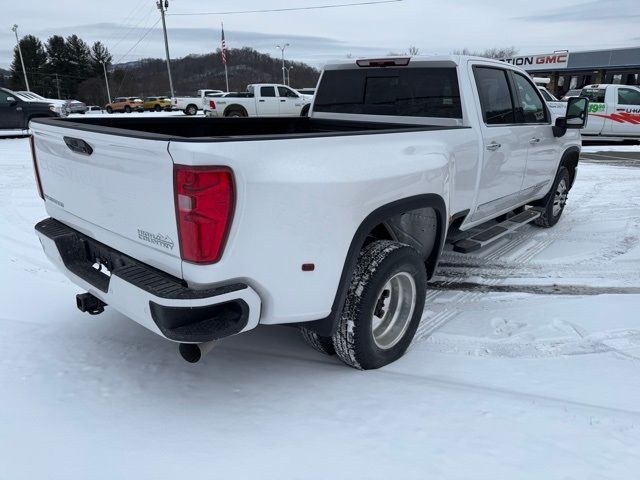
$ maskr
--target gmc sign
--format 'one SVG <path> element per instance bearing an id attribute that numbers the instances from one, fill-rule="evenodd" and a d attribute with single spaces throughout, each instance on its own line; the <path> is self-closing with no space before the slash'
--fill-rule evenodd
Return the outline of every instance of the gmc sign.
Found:
<path id="1" fill-rule="evenodd" d="M 506 62 L 520 67 L 527 71 L 538 71 L 562 69 L 566 69 L 568 65 L 569 53 L 554 53 L 552 54 L 546 54 L 526 56 L 522 56 L 505 59 L 503 60 Z"/>

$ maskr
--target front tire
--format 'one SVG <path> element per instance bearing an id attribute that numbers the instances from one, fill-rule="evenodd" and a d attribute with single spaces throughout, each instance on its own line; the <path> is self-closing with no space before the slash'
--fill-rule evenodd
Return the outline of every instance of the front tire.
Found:
<path id="1" fill-rule="evenodd" d="M 108 114 L 112 114 L 113 112 L 112 106 L 111 108 L 110 106 L 106 108 L 106 110 Z"/>
<path id="2" fill-rule="evenodd" d="M 543 208 L 542 215 L 533 222 L 538 226 L 544 228 L 549 228 L 555 225 L 559 220 L 565 207 L 570 186 L 570 176 L 566 167 L 560 167 L 547 201 Z"/>
<path id="3" fill-rule="evenodd" d="M 130 114 L 132 110 L 130 106 L 128 105 L 127 104 L 124 108 L 124 112 L 128 114 Z"/>
<path id="4" fill-rule="evenodd" d="M 402 357 L 409 346 L 419 325 L 424 307 L 426 292 L 426 270 L 423 260 L 415 249 L 402 243 L 384 240 L 371 243 L 360 252 L 344 306 L 338 322 L 338 328 L 332 338 L 336 353 L 343 362 L 351 367 L 364 370 L 380 368 Z"/>
<path id="5" fill-rule="evenodd" d="M 160 112 L 162 111 L 162 107 L 159 105 L 155 105 L 154 109 L 156 112 Z"/>

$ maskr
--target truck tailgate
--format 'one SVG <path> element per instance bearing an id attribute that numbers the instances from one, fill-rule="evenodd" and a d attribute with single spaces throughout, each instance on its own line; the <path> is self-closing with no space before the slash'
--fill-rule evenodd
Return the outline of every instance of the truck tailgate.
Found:
<path id="1" fill-rule="evenodd" d="M 178 277 L 182 274 L 175 210 L 173 184 L 173 162 L 169 154 L 167 140 L 150 140 L 92 132 L 76 129 L 72 123 L 67 126 L 54 126 L 32 122 L 36 159 L 47 211 L 49 215 L 93 238 L 132 257 Z"/>

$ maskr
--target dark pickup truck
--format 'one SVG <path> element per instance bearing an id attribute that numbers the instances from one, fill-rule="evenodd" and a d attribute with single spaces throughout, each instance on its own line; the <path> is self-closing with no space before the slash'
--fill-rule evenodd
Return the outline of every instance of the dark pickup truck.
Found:
<path id="1" fill-rule="evenodd" d="M 50 104 L 43 102 L 28 101 L 22 98 L 16 93 L 8 89 L 0 88 L 0 129 L 27 129 L 30 120 L 34 118 L 43 117 L 57 117 L 58 115 L 54 110 L 54 106 Z"/>

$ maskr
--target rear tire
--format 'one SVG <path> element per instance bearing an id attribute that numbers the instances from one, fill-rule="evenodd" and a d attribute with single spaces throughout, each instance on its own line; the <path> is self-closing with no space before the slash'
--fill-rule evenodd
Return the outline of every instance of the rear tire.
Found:
<path id="1" fill-rule="evenodd" d="M 234 118 L 242 118 L 247 117 L 247 114 L 241 110 L 235 109 L 234 110 L 230 110 L 227 112 L 225 112 L 225 117 Z"/>
<path id="2" fill-rule="evenodd" d="M 191 104 L 189 105 L 188 105 L 184 111 L 185 114 L 189 116 L 191 116 L 196 115 L 198 110 L 196 105 Z"/>
<path id="3" fill-rule="evenodd" d="M 156 112 L 160 112 L 162 111 L 162 107 L 159 105 L 155 105 L 154 109 Z"/>
<path id="4" fill-rule="evenodd" d="M 338 327 L 332 338 L 336 354 L 346 364 L 354 368 L 365 370 L 379 368 L 393 362 L 403 356 L 410 344 L 420 323 L 425 303 L 427 277 L 424 262 L 416 250 L 410 246 L 397 242 L 384 240 L 374 242 L 368 245 L 360 252 L 344 306 L 338 322 Z"/>
<path id="5" fill-rule="evenodd" d="M 321 336 L 314 332 L 306 328 L 302 327 L 300 328 L 303 339 L 306 343 L 314 349 L 319 352 L 326 355 L 335 355 L 335 350 L 333 344 L 332 337 L 327 337 Z"/>
<path id="6" fill-rule="evenodd" d="M 560 167 L 547 201 L 541 216 L 537 218 L 534 222 L 537 226 L 544 228 L 549 228 L 555 225 L 559 220 L 565 207 L 569 190 L 571 183 L 570 175 L 566 167 Z"/>

